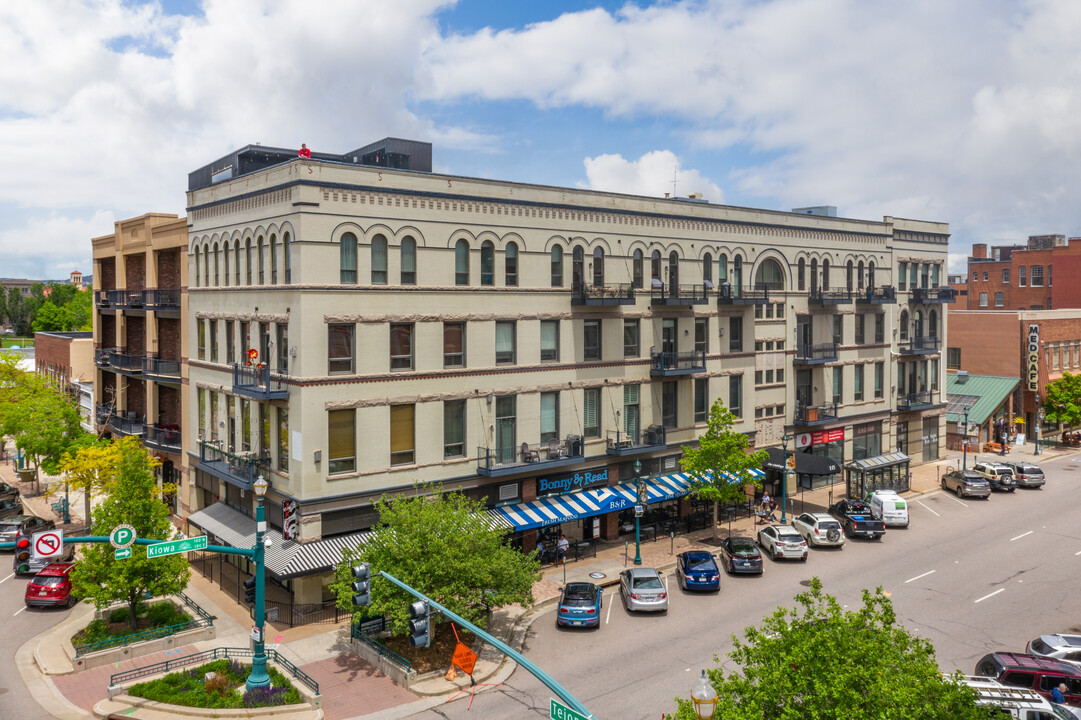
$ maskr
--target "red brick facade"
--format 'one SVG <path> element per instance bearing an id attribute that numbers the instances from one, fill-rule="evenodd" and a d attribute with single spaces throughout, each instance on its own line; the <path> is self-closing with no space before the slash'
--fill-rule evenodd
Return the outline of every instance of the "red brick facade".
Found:
<path id="1" fill-rule="evenodd" d="M 1081 269 L 1081 238 L 1072 238 L 1068 244 L 1063 236 L 1034 236 L 1029 238 L 1027 246 L 1000 246 L 992 248 L 989 255 L 987 244 L 974 244 L 965 279 L 968 291 L 967 296 L 961 296 L 957 309 L 982 310 L 1033 310 L 1081 307 L 1081 285 L 1066 280 L 1077 277 Z M 1058 286 L 1053 283 L 1056 276 L 1059 280 Z"/>

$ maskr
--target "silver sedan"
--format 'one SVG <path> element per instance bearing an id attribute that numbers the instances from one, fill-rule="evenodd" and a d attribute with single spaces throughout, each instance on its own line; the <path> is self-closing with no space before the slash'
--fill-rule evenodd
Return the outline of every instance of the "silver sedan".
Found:
<path id="1" fill-rule="evenodd" d="M 659 572 L 653 568 L 632 568 L 623 571 L 620 575 L 620 591 L 624 606 L 629 611 L 668 611 L 668 594 Z"/>
<path id="2" fill-rule="evenodd" d="M 771 525 L 758 531 L 757 542 L 760 548 L 773 559 L 788 558 L 795 558 L 805 562 L 808 556 L 808 547 L 807 543 L 797 530 L 789 525 Z"/>

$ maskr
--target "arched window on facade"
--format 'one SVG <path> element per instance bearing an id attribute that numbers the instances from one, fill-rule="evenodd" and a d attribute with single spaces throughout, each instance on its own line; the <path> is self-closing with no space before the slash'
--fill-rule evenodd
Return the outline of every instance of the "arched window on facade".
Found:
<path id="1" fill-rule="evenodd" d="M 867 282 L 869 286 L 873 288 L 875 285 L 875 265 L 873 261 L 870 261 L 869 264 L 868 274 L 868 278 Z"/>
<path id="2" fill-rule="evenodd" d="M 505 266 L 505 286 L 518 286 L 518 262 L 519 258 L 518 251 L 518 245 L 514 242 L 508 242 L 505 248 L 504 254 Z"/>
<path id="3" fill-rule="evenodd" d="M 575 246 L 572 250 L 572 284 L 575 289 L 581 289 L 584 284 L 585 275 L 584 264 L 584 249 L 580 246 Z"/>
<path id="4" fill-rule="evenodd" d="M 494 253 L 495 249 L 494 244 L 490 241 L 483 241 L 481 248 L 481 285 L 494 285 Z"/>
<path id="5" fill-rule="evenodd" d="M 376 285 L 387 285 L 387 262 L 388 242 L 386 237 L 381 234 L 378 234 L 373 237 L 370 250 L 371 272 L 371 284 Z"/>
<path id="6" fill-rule="evenodd" d="M 594 285 L 599 287 L 604 285 L 604 252 L 602 248 L 598 247 L 593 251 L 592 270 L 592 281 Z"/>
<path id="7" fill-rule="evenodd" d="M 195 285 L 197 288 L 200 284 L 200 259 L 201 255 L 199 247 L 195 245 L 193 254 L 194 258 L 194 269 Z"/>
<path id="8" fill-rule="evenodd" d="M 860 291 L 864 288 L 865 282 L 865 274 L 864 276 L 865 268 L 864 261 L 860 260 L 858 264 L 857 269 L 857 287 Z"/>
<path id="9" fill-rule="evenodd" d="M 245 244 L 245 263 L 246 267 L 245 276 L 245 284 L 249 286 L 252 285 L 252 245 L 250 237 Z"/>
<path id="10" fill-rule="evenodd" d="M 220 284 L 219 273 L 220 250 L 216 243 L 213 250 L 213 261 L 214 265 L 213 274 L 214 285 L 217 286 Z"/>
<path id="11" fill-rule="evenodd" d="M 722 253 L 718 257 L 718 269 L 717 282 L 722 285 L 728 281 L 728 257 Z"/>
<path id="12" fill-rule="evenodd" d="M 755 272 L 754 285 L 755 289 L 766 289 L 772 291 L 783 291 L 785 287 L 784 273 L 780 264 L 774 258 L 765 258 L 758 266 Z"/>
<path id="13" fill-rule="evenodd" d="M 713 277 L 712 254 L 707 252 L 703 256 L 702 264 L 703 274 L 703 282 L 706 289 L 708 290 L 713 288 Z"/>
<path id="14" fill-rule="evenodd" d="M 264 270 L 265 272 L 265 251 L 264 240 L 261 236 L 258 241 L 258 279 L 259 285 L 263 285 L 265 282 Z"/>
<path id="15" fill-rule="evenodd" d="M 632 266 L 632 284 L 634 288 L 643 288 L 643 253 L 639 248 L 633 251 Z"/>
<path id="16" fill-rule="evenodd" d="M 854 279 L 853 275 L 854 269 L 853 262 L 849 260 L 846 265 L 846 290 L 851 293 L 854 289 Z"/>
<path id="17" fill-rule="evenodd" d="M 278 282 L 278 259 L 277 255 L 278 251 L 277 238 L 275 234 L 271 234 L 269 243 L 270 263 L 270 280 L 272 285 L 276 285 Z M 226 270 L 226 275 L 228 274 Z"/>
<path id="18" fill-rule="evenodd" d="M 913 326 L 912 333 L 913 337 L 918 339 L 924 337 L 923 316 L 923 310 L 916 310 L 913 314 Z"/>
<path id="19" fill-rule="evenodd" d="M 234 283 L 237 287 L 241 285 L 241 244 L 238 239 L 233 245 L 234 269 Z"/>
<path id="20" fill-rule="evenodd" d="M 357 237 L 352 233 L 348 232 L 342 235 L 340 243 L 340 282 L 344 284 L 355 284 L 357 281 Z"/>
<path id="21" fill-rule="evenodd" d="M 654 287 L 663 282 L 661 272 L 661 255 L 659 251 L 654 250 L 651 255 L 651 285 Z"/>
<path id="22" fill-rule="evenodd" d="M 736 254 L 733 259 L 733 267 L 731 284 L 733 289 L 734 297 L 739 297 L 742 292 L 742 276 L 743 262 L 741 254 Z"/>
<path id="23" fill-rule="evenodd" d="M 414 238 L 410 236 L 406 236 L 401 242 L 400 251 L 400 284 L 405 285 L 416 285 L 416 242 Z"/>
<path id="24" fill-rule="evenodd" d="M 909 314 L 907 309 L 903 309 L 900 314 L 899 333 L 899 339 L 902 341 L 908 341 L 908 328 Z"/>
<path id="25" fill-rule="evenodd" d="M 797 263 L 797 290 L 802 291 L 806 289 L 805 277 L 806 263 L 804 259 L 800 258 Z"/>
<path id="26" fill-rule="evenodd" d="M 938 337 L 938 319 L 937 312 L 934 308 L 929 311 L 928 322 L 928 336 L 933 337 Z"/>
<path id="27" fill-rule="evenodd" d="M 563 287 L 563 250 L 561 246 L 557 245 L 551 249 L 550 257 L 551 273 L 551 287 Z"/>
<path id="28" fill-rule="evenodd" d="M 229 259 L 229 251 L 228 242 L 224 242 L 222 248 L 222 280 L 224 287 L 229 285 L 230 272 Z"/>
<path id="29" fill-rule="evenodd" d="M 830 263 L 829 259 L 824 259 L 822 265 L 822 281 L 821 286 L 823 291 L 828 291 L 831 283 L 830 270 Z"/>
<path id="30" fill-rule="evenodd" d="M 672 251 L 669 256 L 668 267 L 668 280 L 670 293 L 674 295 L 678 293 L 679 289 L 679 257 L 676 251 Z"/>
<path id="31" fill-rule="evenodd" d="M 468 242 L 463 239 L 456 241 L 455 250 L 455 284 L 459 286 L 468 286 L 470 281 L 470 250 Z"/>
<path id="32" fill-rule="evenodd" d="M 290 233 L 287 232 L 283 234 L 283 257 L 284 283 L 288 285 L 291 281 L 291 238 Z"/>
<path id="33" fill-rule="evenodd" d="M 818 263 L 817 258 L 812 258 L 810 264 L 810 291 L 813 295 L 818 291 L 820 284 L 818 273 Z"/>

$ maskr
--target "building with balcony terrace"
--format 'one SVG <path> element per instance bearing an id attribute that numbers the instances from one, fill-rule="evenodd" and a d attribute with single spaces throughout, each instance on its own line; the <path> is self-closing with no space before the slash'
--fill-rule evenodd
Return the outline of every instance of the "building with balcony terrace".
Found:
<path id="1" fill-rule="evenodd" d="M 261 474 L 269 481 L 269 524 L 283 530 L 283 507 L 297 508 L 296 543 L 303 545 L 362 532 L 378 523 L 372 503 L 384 494 L 415 492 L 415 483 L 437 482 L 483 501 L 526 550 L 555 525 L 572 540 L 619 539 L 629 503 L 585 502 L 599 493 L 620 499 L 638 461 L 675 517 L 692 510 L 684 484 L 663 480 L 678 473 L 681 448 L 704 432 L 710 404 L 720 398 L 756 447 L 780 446 L 783 434 L 797 436 L 797 451 L 845 461 L 875 456 L 927 435 L 916 463 L 941 457 L 936 443 L 945 405 L 897 408 L 898 398 L 938 379 L 916 369 L 916 386 L 899 380 L 895 328 L 908 299 L 894 292 L 900 258 L 936 267 L 934 288 L 946 258 L 948 230 L 945 224 L 892 218 L 867 221 L 434 174 L 429 166 L 371 167 L 332 155 L 284 156 L 256 171 L 217 177 L 225 159 L 192 173 L 188 197 L 189 410 L 185 446 L 193 468 L 185 499 L 195 524 L 211 533 L 223 514 L 218 501 L 239 517 L 252 515 L 251 476 Z M 319 577 L 277 577 L 302 603 L 320 600 Z M 565 494 L 559 514 L 537 513 L 535 502 Z M 936 336 L 945 337 L 945 322 L 936 318 Z"/>

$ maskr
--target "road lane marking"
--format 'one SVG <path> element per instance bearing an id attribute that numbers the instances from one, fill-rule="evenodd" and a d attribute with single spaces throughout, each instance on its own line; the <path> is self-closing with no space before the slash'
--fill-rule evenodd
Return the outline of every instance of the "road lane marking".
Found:
<path id="1" fill-rule="evenodd" d="M 968 507 L 968 505 L 952 495 L 951 495 L 944 493 L 948 497 L 952 500 L 965 507 Z"/>
<path id="2" fill-rule="evenodd" d="M 978 603 L 1002 592 L 1004 592 L 1005 588 L 1001 588 L 989 594 L 974 601 L 976 603 Z"/>
<path id="3" fill-rule="evenodd" d="M 22 612 L 23 612 L 26 608 L 25 604 L 24 607 L 14 613 L 13 616 L 17 615 Z"/>
<path id="4" fill-rule="evenodd" d="M 1010 539 L 1011 542 L 1018 539 L 1025 537 L 1031 534 L 1035 531 L 1029 531 L 1024 533 L 1020 535 L 1014 537 Z"/>
<path id="5" fill-rule="evenodd" d="M 12 574 L 10 574 L 2 580 L 0 580 L 0 584 L 7 581 L 8 580 L 15 576 L 13 572 Z"/>
<path id="6" fill-rule="evenodd" d="M 905 581 L 906 584 L 913 581 L 920 579 L 936 572 L 935 569 Z"/>
<path id="7" fill-rule="evenodd" d="M 1077 551 L 1079 552 L 1075 553 L 1075 556 L 1081 555 L 1081 551 Z"/>
<path id="8" fill-rule="evenodd" d="M 605 624 L 609 623 L 611 612 L 615 602 L 614 597 L 615 593 L 613 593 L 613 599 L 610 601 L 607 613 L 606 615 Z"/>
<path id="9" fill-rule="evenodd" d="M 927 506 L 922 502 L 917 500 L 916 502 L 933 514 L 940 517 L 940 514 L 936 512 Z"/>

